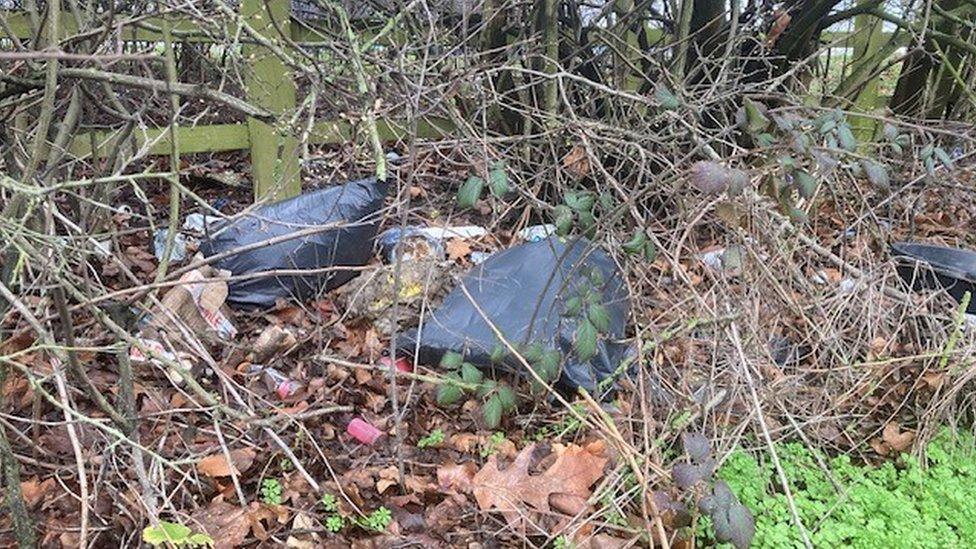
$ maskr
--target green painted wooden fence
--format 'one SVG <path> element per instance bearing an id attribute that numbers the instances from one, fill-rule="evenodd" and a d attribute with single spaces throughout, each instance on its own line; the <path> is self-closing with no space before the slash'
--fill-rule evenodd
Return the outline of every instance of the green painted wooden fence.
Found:
<path id="1" fill-rule="evenodd" d="M 180 154 L 244 150 L 250 151 L 255 200 L 267 196 L 276 199 L 297 195 L 301 188 L 298 142 L 294 132 L 282 130 L 250 116 L 244 124 L 216 124 L 176 128 L 176 140 Z M 290 69 L 266 47 L 252 40 L 244 44 L 243 52 L 250 65 L 245 77 L 245 94 L 248 103 L 277 115 L 286 114 L 296 108 L 296 85 Z M 307 25 L 291 24 L 290 0 L 242 0 L 240 18 L 276 46 L 287 49 L 278 33 L 287 34 L 292 41 L 301 44 L 313 44 L 324 40 L 323 36 Z M 172 39 L 178 42 L 204 43 L 213 41 L 194 21 L 187 19 L 165 20 L 157 16 L 148 16 L 119 29 L 120 38 L 125 41 L 165 41 L 164 30 L 168 24 Z M 121 136 L 121 131 L 100 131 L 76 136 L 70 145 L 70 152 L 79 157 L 104 156 Z M 345 119 L 315 123 L 307 139 L 314 144 L 344 143 L 356 138 L 357 128 Z M 149 155 L 169 155 L 172 151 L 170 128 L 135 129 L 135 145 Z M 28 13 L 0 10 L 0 16 L 7 22 L 6 29 L 0 26 L 0 38 L 7 37 L 6 30 L 20 39 L 32 39 L 32 32 Z M 454 125 L 446 119 L 428 118 L 418 122 L 415 136 L 423 138 L 445 137 L 453 131 Z M 405 121 L 381 120 L 377 122 L 379 137 L 384 141 L 398 141 L 411 134 Z M 70 14 L 63 14 L 59 21 L 61 37 L 78 33 L 76 21 Z M 236 21 L 231 21 L 228 32 L 233 36 L 238 29 Z"/>
<path id="2" fill-rule="evenodd" d="M 245 124 L 219 124 L 176 128 L 179 154 L 241 150 L 250 150 L 255 199 L 269 196 L 278 199 L 298 194 L 301 188 L 298 143 L 294 132 L 284 131 L 256 118 L 248 118 Z M 244 53 L 250 64 L 245 80 L 247 102 L 278 116 L 293 111 L 296 105 L 296 85 L 289 68 L 263 45 L 252 40 L 244 44 Z M 287 50 L 279 32 L 300 44 L 312 44 L 324 41 L 324 36 L 308 25 L 291 23 L 290 0 L 241 0 L 241 19 L 276 46 Z M 123 41 L 164 41 L 164 29 L 168 25 L 173 39 L 179 42 L 204 43 L 213 41 L 194 21 L 187 19 L 165 20 L 157 16 L 148 16 L 131 22 L 118 31 Z M 852 41 L 855 59 L 865 59 L 878 52 L 881 44 L 890 41 L 890 33 L 882 33 L 880 24 L 868 16 L 858 17 L 854 33 L 832 32 L 824 33 L 825 42 L 841 45 Z M 120 136 L 119 131 L 104 131 L 77 136 L 71 144 L 70 151 L 77 156 L 102 156 Z M 347 121 L 324 121 L 314 125 L 309 137 L 311 143 L 318 144 L 347 142 L 355 138 L 356 128 Z M 135 142 L 146 154 L 163 155 L 172 153 L 172 138 L 167 127 L 136 130 Z M 0 15 L 7 23 L 6 29 L 0 28 L 0 38 L 6 37 L 5 29 L 19 38 L 33 38 L 27 13 L 0 10 Z M 416 135 L 422 138 L 447 137 L 455 128 L 447 119 L 425 119 L 419 123 Z M 407 124 L 381 120 L 378 124 L 380 138 L 385 141 L 402 139 L 408 135 Z M 870 84 L 859 94 L 854 110 L 869 111 L 876 107 L 878 100 L 876 86 Z M 59 22 L 62 37 L 77 33 L 77 25 L 71 14 L 63 14 Z M 230 21 L 229 33 L 236 34 L 238 22 Z M 862 133 L 871 133 L 869 120 L 865 118 Z M 364 25 L 363 32 L 370 32 L 370 28 Z"/>

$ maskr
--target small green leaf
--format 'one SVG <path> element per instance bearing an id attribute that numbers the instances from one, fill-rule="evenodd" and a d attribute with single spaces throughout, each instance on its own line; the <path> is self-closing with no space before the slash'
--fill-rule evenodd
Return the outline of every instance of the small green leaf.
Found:
<path id="1" fill-rule="evenodd" d="M 855 152 L 857 148 L 857 141 L 850 127 L 846 124 L 843 124 L 837 127 L 837 139 L 842 149 L 848 152 Z"/>
<path id="2" fill-rule="evenodd" d="M 935 176 L 936 168 L 934 158 L 930 156 L 924 159 L 924 164 L 926 171 L 929 176 Z"/>
<path id="3" fill-rule="evenodd" d="M 449 351 L 442 356 L 440 363 L 440 366 L 445 369 L 456 369 L 461 366 L 463 360 L 463 356 L 457 352 Z"/>
<path id="4" fill-rule="evenodd" d="M 836 128 L 837 124 L 836 120 L 829 117 L 825 118 L 819 128 L 821 134 L 825 135 L 829 133 Z"/>
<path id="5" fill-rule="evenodd" d="M 578 194 L 575 192 L 568 192 L 564 194 L 564 202 L 566 206 L 573 209 L 577 209 L 578 200 Z"/>
<path id="6" fill-rule="evenodd" d="M 553 350 L 545 353 L 538 363 L 538 373 L 545 381 L 550 382 L 554 380 L 558 377 L 560 365 L 562 359 L 561 354 L 558 350 Z"/>
<path id="7" fill-rule="evenodd" d="M 903 155 L 904 153 L 902 146 L 898 143 L 897 142 L 893 142 L 889 144 L 891 148 L 893 153 L 899 156 Z"/>
<path id="8" fill-rule="evenodd" d="M 479 385 L 476 394 L 478 398 L 484 398 L 494 391 L 498 384 L 496 380 L 488 379 Z"/>
<path id="9" fill-rule="evenodd" d="M 471 175 L 458 191 L 457 198 L 458 206 L 464 208 L 473 207 L 480 198 L 483 190 L 484 180 L 477 176 Z"/>
<path id="10" fill-rule="evenodd" d="M 622 245 L 622 249 L 629 254 L 637 254 L 641 252 L 647 239 L 647 235 L 641 229 L 627 242 Z"/>
<path id="11" fill-rule="evenodd" d="M 192 532 L 191 529 L 181 524 L 173 523 L 164 521 L 160 521 L 159 525 L 146 527 L 143 531 L 143 539 L 145 542 L 155 546 L 165 543 L 169 543 L 178 544 L 186 542 Z"/>
<path id="12" fill-rule="evenodd" d="M 898 128 L 894 125 L 890 123 L 886 122 L 883 127 L 883 133 L 884 137 L 890 141 L 895 142 L 899 136 Z"/>
<path id="13" fill-rule="evenodd" d="M 932 156 L 934 152 L 934 144 L 929 143 L 922 148 L 920 152 L 920 157 L 923 159 L 928 158 Z"/>
<path id="14" fill-rule="evenodd" d="M 581 228 L 586 231 L 593 227 L 595 223 L 595 218 L 591 210 L 584 210 L 579 212 L 579 219 Z"/>
<path id="15" fill-rule="evenodd" d="M 911 143 L 911 139 L 909 135 L 905 134 L 901 134 L 895 139 L 896 143 L 902 147 L 908 147 Z"/>
<path id="16" fill-rule="evenodd" d="M 557 236 L 565 236 L 569 234 L 572 228 L 574 219 L 572 210 L 569 206 L 563 205 L 555 206 L 555 223 Z"/>
<path id="17" fill-rule="evenodd" d="M 495 364 L 499 364 L 503 362 L 507 354 L 507 350 L 502 344 L 496 344 L 491 353 L 490 358 L 491 362 Z"/>
<path id="18" fill-rule="evenodd" d="M 564 315 L 569 317 L 573 317 L 578 316 L 581 310 L 582 306 L 582 300 L 580 296 L 574 296 L 567 299 L 564 303 Z"/>
<path id="19" fill-rule="evenodd" d="M 516 408 L 516 395 L 512 388 L 506 385 L 499 385 L 496 396 L 500 402 L 503 410 L 510 412 Z"/>
<path id="20" fill-rule="evenodd" d="M 764 112 L 764 107 L 748 98 L 745 98 L 743 104 L 746 116 L 746 124 L 745 129 L 747 133 L 754 135 L 758 135 L 769 126 L 770 121 L 766 116 Z"/>
<path id="21" fill-rule="evenodd" d="M 462 387 L 456 382 L 460 380 L 457 375 L 452 373 L 447 376 L 448 381 L 441 383 L 438 387 L 436 398 L 437 403 L 442 406 L 449 406 L 460 400 L 463 395 Z"/>
<path id="22" fill-rule="evenodd" d="M 585 192 L 578 195 L 575 207 L 572 207 L 578 212 L 586 212 L 592 210 L 596 203 L 596 197 L 591 193 Z"/>
<path id="23" fill-rule="evenodd" d="M 788 214 L 792 222 L 798 225 L 806 225 L 809 221 L 809 217 L 807 213 L 803 210 L 794 206 L 790 206 L 788 210 Z"/>
<path id="24" fill-rule="evenodd" d="M 510 190 L 507 174 L 502 164 L 498 163 L 489 173 L 489 187 L 492 194 L 497 197 L 501 197 Z"/>
<path id="25" fill-rule="evenodd" d="M 482 408 L 483 416 L 486 426 L 492 429 L 497 428 L 500 424 L 503 408 L 502 402 L 497 393 L 489 398 Z"/>
<path id="26" fill-rule="evenodd" d="M 667 110 L 674 110 L 680 108 L 680 102 L 677 96 L 666 87 L 659 84 L 656 88 L 654 94 L 655 99 L 657 100 L 661 107 Z"/>
<path id="27" fill-rule="evenodd" d="M 644 257 L 647 262 L 653 262 L 656 258 L 657 254 L 657 250 L 656 246 L 654 242 L 649 240 L 645 245 L 644 252 Z"/>
<path id="28" fill-rule="evenodd" d="M 937 146 L 934 150 L 934 154 L 937 159 L 948 169 L 952 170 L 954 166 L 953 162 L 951 158 L 943 148 Z"/>
<path id="29" fill-rule="evenodd" d="M 544 350 L 541 344 L 537 343 L 533 343 L 523 348 L 521 353 L 526 362 L 530 363 L 534 363 L 540 360 L 543 356 Z"/>
<path id="30" fill-rule="evenodd" d="M 776 142 L 775 136 L 769 133 L 764 132 L 760 134 L 756 137 L 756 142 L 759 147 L 765 148 L 772 147 Z"/>
<path id="31" fill-rule="evenodd" d="M 816 179 L 807 172 L 803 170 L 799 170 L 794 173 L 794 180 L 796 183 L 798 191 L 801 197 L 808 199 L 812 198 L 818 185 Z"/>
<path id="32" fill-rule="evenodd" d="M 602 304 L 597 304 L 589 307 L 587 316 L 590 322 L 600 333 L 605 333 L 610 331 L 610 315 L 606 306 Z"/>
<path id="33" fill-rule="evenodd" d="M 597 348 L 598 336 L 596 327 L 587 319 L 580 323 L 576 331 L 576 335 L 574 344 L 577 356 L 581 361 L 587 362 L 597 355 Z"/>
<path id="34" fill-rule="evenodd" d="M 461 377 L 464 382 L 470 384 L 475 384 L 480 383 L 483 379 L 483 373 L 471 363 L 466 362 L 461 365 Z"/>
<path id="35" fill-rule="evenodd" d="M 864 159 L 860 163 L 868 180 L 875 186 L 881 188 L 888 188 L 890 184 L 888 173 L 882 165 L 870 159 Z"/>

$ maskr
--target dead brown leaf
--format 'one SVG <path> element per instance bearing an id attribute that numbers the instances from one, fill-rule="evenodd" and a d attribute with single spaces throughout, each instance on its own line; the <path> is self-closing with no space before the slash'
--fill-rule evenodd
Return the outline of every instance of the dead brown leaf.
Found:
<path id="1" fill-rule="evenodd" d="M 882 440 L 892 450 L 896 452 L 904 452 L 910 449 L 915 437 L 915 431 L 901 431 L 899 425 L 894 422 L 890 422 L 884 426 L 882 433 Z"/>
<path id="2" fill-rule="evenodd" d="M 229 476 L 233 473 L 238 474 L 249 469 L 253 462 L 255 457 L 255 451 L 249 448 L 244 448 L 229 451 L 231 460 L 229 463 L 223 452 L 212 455 L 202 459 L 197 463 L 197 468 L 200 473 L 212 477 L 224 477 Z"/>
<path id="3" fill-rule="evenodd" d="M 215 549 L 230 549 L 242 545 L 251 529 L 251 519 L 248 508 L 235 506 L 220 500 L 211 503 L 208 507 L 199 509 L 190 516 L 195 523 L 191 528 L 201 530 L 214 539 Z"/>
<path id="4" fill-rule="evenodd" d="M 472 462 L 465 462 L 460 464 L 448 463 L 437 468 L 437 477 L 439 489 L 444 492 L 465 492 L 470 491 L 473 478 L 477 470 L 476 465 Z"/>
<path id="5" fill-rule="evenodd" d="M 24 502 L 28 508 L 34 508 L 39 504 L 55 485 L 54 478 L 49 478 L 43 481 L 39 481 L 37 477 L 21 482 L 21 491 Z"/>
<path id="6" fill-rule="evenodd" d="M 562 160 L 562 164 L 565 169 L 577 177 L 584 177 L 590 173 L 590 165 L 586 150 L 582 145 L 577 144 Z"/>
<path id="7" fill-rule="evenodd" d="M 397 466 L 393 465 L 380 470 L 378 474 L 379 478 L 376 483 L 377 492 L 381 494 L 387 490 L 390 487 L 398 484 L 398 480 L 399 474 Z"/>
<path id="8" fill-rule="evenodd" d="M 449 259 L 454 260 L 460 260 L 469 256 L 472 250 L 470 245 L 465 240 L 458 238 L 454 238 L 449 240 L 446 246 L 446 249 Z"/>
<path id="9" fill-rule="evenodd" d="M 574 513 L 580 511 L 591 494 L 590 486 L 603 476 L 603 469 L 608 460 L 603 443 L 596 442 L 583 447 L 573 444 L 565 448 L 547 470 L 539 475 L 531 475 L 528 470 L 535 445 L 530 445 L 521 451 L 510 466 L 503 470 L 499 469 L 496 456 L 492 455 L 486 464 L 472 479 L 472 491 L 482 511 L 493 509 L 502 513 L 510 524 L 517 524 L 526 510 L 546 512 L 557 510 L 568 513 Z"/>

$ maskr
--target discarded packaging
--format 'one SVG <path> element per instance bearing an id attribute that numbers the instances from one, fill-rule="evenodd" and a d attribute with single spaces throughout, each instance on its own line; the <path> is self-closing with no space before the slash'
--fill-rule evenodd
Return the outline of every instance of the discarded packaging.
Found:
<path id="1" fill-rule="evenodd" d="M 402 260 L 409 260 L 429 257 L 433 257 L 439 260 L 445 258 L 444 240 L 455 238 L 466 239 L 480 238 L 488 234 L 487 230 L 478 226 L 456 226 L 452 227 L 407 227 L 403 229 L 396 227 L 390 228 L 379 235 L 376 240 L 377 246 L 384 260 L 390 263 L 395 262 L 397 255 L 402 251 Z"/>
<path id="2" fill-rule="evenodd" d="M 961 303 L 966 292 L 970 292 L 971 298 L 966 313 L 976 314 L 976 252 L 962 249 L 907 242 L 896 242 L 891 245 L 892 254 L 895 258 L 897 273 L 916 291 L 924 289 L 945 289 L 956 301 Z"/>
<path id="3" fill-rule="evenodd" d="M 155 312 L 146 330 L 165 330 L 173 337 L 179 337 L 180 332 L 178 323 L 183 324 L 194 335 L 211 340 L 230 340 L 236 336 L 237 330 L 230 318 L 230 312 L 224 304 L 228 291 L 227 283 L 215 277 L 227 275 L 205 266 L 186 273 L 179 279 L 179 284 L 166 293 L 161 302 L 164 310 Z"/>
<path id="4" fill-rule="evenodd" d="M 188 214 L 182 226 L 184 230 L 202 234 L 208 232 L 211 227 L 224 220 L 224 218 L 219 216 L 212 216 L 199 213 Z"/>
<path id="5" fill-rule="evenodd" d="M 447 351 L 461 353 L 467 361 L 486 369 L 494 365 L 503 366 L 513 371 L 525 371 L 519 361 L 505 352 L 500 358 L 495 351 L 503 347 L 493 329 L 498 330 L 509 344 L 520 350 L 538 344 L 545 351 L 559 350 L 562 372 L 558 386 L 569 391 L 581 387 L 593 392 L 599 382 L 613 376 L 627 353 L 627 346 L 615 341 L 623 337 L 629 309 L 629 299 L 613 259 L 584 239 L 569 242 L 552 237 L 538 242 L 522 244 L 494 254 L 483 263 L 470 271 L 421 328 L 408 331 L 398 339 L 397 346 L 401 353 L 411 356 L 416 352 L 419 364 L 437 365 Z M 592 312 L 582 303 L 598 305 L 602 331 L 597 335 L 595 352 L 585 361 L 576 346 L 580 324 L 594 325 L 586 318 Z"/>
<path id="6" fill-rule="evenodd" d="M 347 433 L 360 442 L 367 445 L 372 445 L 384 434 L 379 429 L 362 419 L 357 417 L 350 422 L 347 427 Z"/>
<path id="7" fill-rule="evenodd" d="M 136 340 L 145 350 L 136 345 L 131 346 L 129 352 L 129 358 L 132 363 L 138 365 L 142 364 L 159 363 L 154 357 L 161 358 L 175 363 L 178 366 L 170 366 L 165 369 L 165 373 L 174 384 L 181 385 L 184 381 L 184 372 L 189 371 L 193 364 L 192 360 L 188 355 L 181 353 L 174 353 L 167 349 L 158 341 L 146 338 L 136 338 Z"/>
<path id="8" fill-rule="evenodd" d="M 229 288 L 228 301 L 236 305 L 254 308 L 273 307 L 277 298 L 294 298 L 302 300 L 346 283 L 356 275 L 358 271 L 340 268 L 363 266 L 372 257 L 372 244 L 379 222 L 378 212 L 383 205 L 388 184 L 369 178 L 306 194 L 262 207 L 237 219 L 213 227 L 217 234 L 201 242 L 200 251 L 207 257 L 242 249 L 215 262 L 215 266 L 238 275 L 264 273 L 268 275 L 232 281 Z M 273 274 L 282 270 L 312 271 L 307 274 Z"/>
<path id="9" fill-rule="evenodd" d="M 557 230 L 556 226 L 552 224 L 544 224 L 542 225 L 536 225 L 527 227 L 521 230 L 516 233 L 516 238 L 530 242 L 535 242 L 549 237 L 556 234 Z"/>
<path id="10" fill-rule="evenodd" d="M 469 257 L 469 259 L 473 265 L 478 265 L 482 263 L 489 258 L 492 254 L 488 252 L 476 251 L 472 251 Z"/>
<path id="11" fill-rule="evenodd" d="M 404 261 L 426 258 L 433 258 L 441 261 L 445 256 L 445 249 L 440 240 L 432 237 L 417 227 L 408 227 L 402 231 L 398 226 L 385 231 L 377 237 L 376 244 L 384 260 L 388 263 L 394 263 L 399 254 Z"/>
<path id="12" fill-rule="evenodd" d="M 275 354 L 292 346 L 297 343 L 296 337 L 288 329 L 275 325 L 270 325 L 263 330 L 253 345 L 252 361 L 257 362 L 264 362 Z"/>
<path id="13" fill-rule="evenodd" d="M 187 244 L 186 237 L 179 233 L 175 234 L 170 257 L 170 261 L 183 261 L 186 257 L 186 248 Z M 156 231 L 153 242 L 154 250 L 154 254 L 157 260 L 162 260 L 165 251 L 168 229 L 161 229 Z"/>
<path id="14" fill-rule="evenodd" d="M 275 368 L 258 365 L 250 365 L 247 373 L 253 375 L 260 374 L 265 385 L 281 399 L 285 399 L 297 393 L 303 386 L 303 384 L 290 378 L 286 375 Z"/>

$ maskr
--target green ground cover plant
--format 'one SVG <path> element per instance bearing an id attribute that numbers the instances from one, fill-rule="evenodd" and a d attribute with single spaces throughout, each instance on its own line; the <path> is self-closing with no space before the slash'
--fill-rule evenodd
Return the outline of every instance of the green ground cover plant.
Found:
<path id="1" fill-rule="evenodd" d="M 973 438 L 970 434 L 954 435 L 946 429 L 927 446 L 925 465 L 906 455 L 875 467 L 856 463 L 848 456 L 827 457 L 798 443 L 781 444 L 777 449 L 785 473 L 790 482 L 798 513 L 815 547 L 892 548 L 940 548 L 976 546 L 976 457 L 973 450 Z M 758 455 L 742 450 L 735 450 L 721 467 L 718 476 L 726 481 L 743 504 L 751 510 L 756 520 L 756 533 L 752 546 L 770 548 L 803 547 L 802 537 L 793 522 L 787 501 L 768 455 Z M 706 519 L 699 538 L 706 542 L 712 538 Z M 829 474 L 818 463 L 818 456 Z"/>

